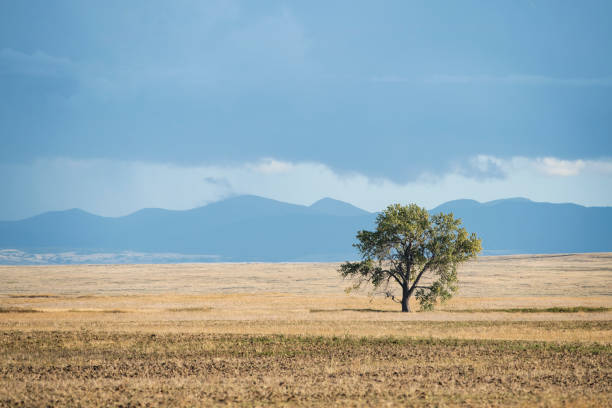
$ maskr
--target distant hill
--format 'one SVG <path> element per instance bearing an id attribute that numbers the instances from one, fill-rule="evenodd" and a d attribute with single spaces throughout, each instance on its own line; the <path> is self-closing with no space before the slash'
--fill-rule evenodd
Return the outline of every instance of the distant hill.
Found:
<path id="1" fill-rule="evenodd" d="M 310 206 L 295 205 L 255 196 L 239 196 L 187 211 L 174 211 L 159 209 L 144 209 L 123 217 L 101 217 L 78 210 L 50 212 L 20 221 L 0 222 L 0 249 L 16 249 L 29 252 L 57 252 L 76 251 L 82 253 L 131 251 L 141 253 L 168 253 L 205 256 L 212 260 L 227 261 L 334 261 L 354 258 L 356 254 L 351 244 L 358 229 L 372 228 L 375 215 L 337 200 L 325 199 Z"/>
<path id="2" fill-rule="evenodd" d="M 156 262 L 209 261 L 340 261 L 357 258 L 357 254 L 351 245 L 358 230 L 373 228 L 376 215 L 341 201 L 325 198 L 309 206 L 296 205 L 255 196 L 239 196 L 186 211 L 175 211 L 159 209 L 144 209 L 123 217 L 102 217 L 76 209 L 46 213 L 23 220 L 0 222 L 0 263 L 75 262 L 137 262 L 141 260 Z M 469 231 L 477 232 L 483 239 L 485 254 L 595 252 L 612 250 L 612 207 L 585 207 L 573 204 L 536 203 L 525 199 L 507 199 L 484 203 L 468 200 L 451 201 L 434 208 L 431 212 L 452 212 L 463 220 Z"/>
<path id="3" fill-rule="evenodd" d="M 337 200 L 330 198 L 324 198 L 312 204 L 309 208 L 324 214 L 338 216 L 362 216 L 371 215 L 371 213 L 347 203 Z"/>
<path id="4" fill-rule="evenodd" d="M 490 254 L 499 253 L 556 253 L 601 252 L 612 250 L 612 207 L 586 207 L 574 204 L 558 204 L 534 202 L 524 198 L 511 198 L 482 203 L 472 200 L 456 200 L 445 203 L 433 209 L 430 213 L 445 212 L 453 212 L 455 216 L 460 217 L 468 230 L 476 232 L 483 240 L 483 246 Z"/>

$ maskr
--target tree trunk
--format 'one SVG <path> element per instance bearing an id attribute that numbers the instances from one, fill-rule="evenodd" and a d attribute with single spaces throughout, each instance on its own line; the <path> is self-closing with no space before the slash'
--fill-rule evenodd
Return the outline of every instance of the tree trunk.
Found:
<path id="1" fill-rule="evenodd" d="M 409 302 L 410 294 L 408 289 L 407 286 L 403 286 L 402 289 L 402 299 L 401 303 L 402 307 L 402 312 L 411 312 Z"/>

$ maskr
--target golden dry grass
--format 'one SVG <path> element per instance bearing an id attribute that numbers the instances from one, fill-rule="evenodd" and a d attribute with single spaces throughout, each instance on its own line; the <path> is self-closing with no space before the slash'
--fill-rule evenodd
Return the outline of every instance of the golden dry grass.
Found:
<path id="1" fill-rule="evenodd" d="M 195 295 L 153 295 L 23 298 L 14 297 L 2 299 L 13 312 L 20 309 L 43 311 L 40 313 L 0 313 L 0 329 L 41 330 L 80 330 L 149 332 L 160 333 L 165 332 L 312 335 L 392 336 L 419 336 L 443 338 L 557 341 L 609 343 L 612 339 L 611 327 L 601 326 L 587 330 L 583 327 L 571 326 L 572 322 L 586 322 L 611 321 L 612 312 L 568 313 L 447 312 L 443 311 L 413 313 L 409 314 L 398 312 L 396 304 L 384 299 L 372 299 L 362 296 L 305 296 L 286 294 L 241 294 Z M 473 306 L 506 307 L 518 304 L 532 306 L 541 304 L 545 298 L 506 298 L 486 299 L 458 298 L 446 306 L 470 310 Z M 586 298 L 554 298 L 553 304 L 601 306 L 609 304 L 609 299 L 604 297 Z M 452 323 L 482 322 L 481 325 L 470 324 L 456 325 Z"/>
<path id="2" fill-rule="evenodd" d="M 483 257 L 460 270 L 461 294 L 434 312 L 399 313 L 397 303 L 359 293 L 348 296 L 342 291 L 348 284 L 337 277 L 337 264 L 216 264 L 0 267 L 0 406 L 45 406 L 49 405 L 116 406 L 302 405 L 306 406 L 439 405 L 505 406 L 512 405 L 569 406 L 608 406 L 612 387 L 612 253 L 574 255 Z M 512 308 L 544 309 L 557 307 L 605 308 L 601 310 L 564 313 L 543 312 L 519 313 Z"/>
<path id="3" fill-rule="evenodd" d="M 0 293 L 8 295 L 99 295 L 162 294 L 259 293 L 264 292 L 327 295 L 341 294 L 347 285 L 340 280 L 336 271 L 339 264 L 329 263 L 279 263 L 275 264 L 255 263 L 248 264 L 228 263 L 222 264 L 95 265 L 27 266 L 0 266 Z M 462 267 L 459 274 L 461 285 L 459 295 L 466 297 L 518 297 L 545 296 L 579 297 L 586 296 L 612 296 L 612 253 L 553 255 L 526 255 L 483 257 Z"/>

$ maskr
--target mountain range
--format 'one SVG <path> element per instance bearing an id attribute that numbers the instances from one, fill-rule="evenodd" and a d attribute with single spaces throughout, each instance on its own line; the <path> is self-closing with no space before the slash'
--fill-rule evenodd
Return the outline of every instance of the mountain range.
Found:
<path id="1" fill-rule="evenodd" d="M 77 209 L 49 212 L 22 220 L 0 222 L 0 263 L 93 263 L 136 262 L 140 253 L 149 262 L 212 261 L 259 261 L 263 262 L 294 261 L 344 261 L 358 256 L 352 245 L 357 230 L 374 228 L 376 215 L 341 201 L 325 198 L 309 206 L 291 204 L 255 196 L 238 196 L 201 207 L 183 211 L 156 209 L 144 209 L 123 217 L 103 217 Z M 612 250 L 612 207 L 586 207 L 574 204 L 538 203 L 520 197 L 482 203 L 472 200 L 454 200 L 432 209 L 430 213 L 451 212 L 461 218 L 468 231 L 477 233 L 483 240 L 484 254 L 603 252 Z"/>

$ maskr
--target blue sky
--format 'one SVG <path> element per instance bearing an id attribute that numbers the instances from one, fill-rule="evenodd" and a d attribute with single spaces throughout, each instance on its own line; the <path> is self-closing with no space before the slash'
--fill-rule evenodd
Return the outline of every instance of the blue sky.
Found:
<path id="1" fill-rule="evenodd" d="M 375 211 L 392 202 L 415 202 L 430 207 L 455 198 L 494 199 L 521 195 L 538 201 L 575 202 L 587 205 L 612 205 L 612 4 L 608 1 L 426 1 L 345 2 L 136 1 L 0 1 L 0 179 L 4 192 L 0 205 L 0 219 L 20 219 L 43 211 L 78 207 L 104 215 L 122 215 L 143 207 L 188 208 L 244 192 L 308 205 L 325 195 L 345 200 Z"/>

